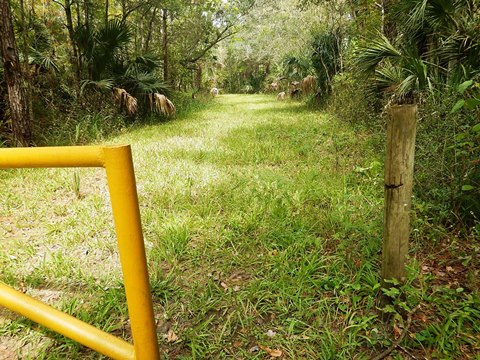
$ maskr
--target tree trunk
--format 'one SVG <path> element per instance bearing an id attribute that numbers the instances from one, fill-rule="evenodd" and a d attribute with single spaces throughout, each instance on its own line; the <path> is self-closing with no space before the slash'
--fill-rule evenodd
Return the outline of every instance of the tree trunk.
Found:
<path id="1" fill-rule="evenodd" d="M 196 63 L 194 81 L 194 85 L 196 89 L 196 91 L 200 91 L 202 89 L 202 85 L 203 69 L 202 65 L 200 61 L 199 61 Z"/>
<path id="2" fill-rule="evenodd" d="M 382 13 L 382 29 L 385 36 L 391 41 L 393 41 L 397 35 L 396 20 L 393 13 L 393 8 L 397 1 L 398 0 L 383 0 L 381 5 Z"/>
<path id="3" fill-rule="evenodd" d="M 169 82 L 169 71 L 168 50 L 168 45 L 167 24 L 167 9 L 162 9 L 162 31 L 163 39 L 162 37 L 163 67 L 164 82 L 167 83 Z"/>
<path id="4" fill-rule="evenodd" d="M 8 0 L 0 0 L 0 45 L 2 54 L 4 69 L 4 76 L 7 87 L 10 109 L 11 123 L 14 139 L 14 146 L 28 146 L 32 145 L 32 136 L 30 115 L 26 93 L 25 81 L 22 77 L 22 73 L 15 42 L 15 37 L 13 28 L 10 8 Z"/>
<path id="5" fill-rule="evenodd" d="M 80 62 L 79 58 L 76 44 L 74 36 L 74 31 L 72 15 L 71 8 L 71 0 L 65 0 L 64 8 L 65 12 L 66 20 L 66 25 L 69 37 L 70 42 L 72 47 L 73 56 L 73 60 L 71 62 L 75 70 L 76 78 L 79 83 L 80 79 Z"/>
<path id="6" fill-rule="evenodd" d="M 90 0 L 84 0 L 84 21 L 85 27 L 87 32 L 90 33 L 90 12 L 91 14 L 90 5 Z"/>
<path id="7" fill-rule="evenodd" d="M 82 55 L 80 49 L 77 48 L 78 69 L 79 79 L 81 78 L 81 74 L 83 67 L 83 62 Z M 81 24 L 81 18 L 80 1 L 77 1 L 75 2 L 76 6 L 76 12 L 77 28 L 80 28 Z M 72 2 L 69 4 L 73 4 Z"/>
<path id="8" fill-rule="evenodd" d="M 91 19 L 92 5 L 90 1 L 91 0 L 84 0 L 84 10 L 83 8 L 84 14 L 84 23 L 85 29 L 89 35 L 90 33 L 91 35 Z M 95 65 L 89 62 L 88 65 L 88 75 L 90 80 L 94 79 L 94 67 Z"/>
<path id="9" fill-rule="evenodd" d="M 20 0 L 21 19 L 22 27 L 22 31 L 23 53 L 24 63 L 23 67 L 24 79 L 26 85 L 25 94 L 27 101 L 27 109 L 29 112 L 29 118 L 31 122 L 33 118 L 32 105 L 32 80 L 30 71 L 29 56 L 28 28 L 28 23 L 25 14 L 24 0 Z"/>
<path id="10" fill-rule="evenodd" d="M 157 8 L 154 8 L 148 26 L 147 32 L 144 49 L 145 52 L 148 52 L 151 38 L 153 30 L 153 23 L 156 16 Z"/>
<path id="11" fill-rule="evenodd" d="M 416 105 L 392 106 L 389 113 L 390 117 L 387 126 L 387 150 L 385 168 L 385 216 L 382 273 L 383 280 L 390 280 L 394 278 L 401 282 L 405 281 L 406 273 L 405 269 L 408 251 L 409 236 L 411 199 L 413 183 L 413 176 L 414 154 L 416 131 Z"/>
<path id="12" fill-rule="evenodd" d="M 109 13 L 109 0 L 106 0 L 105 3 L 105 25 L 109 24 L 108 23 Z"/>

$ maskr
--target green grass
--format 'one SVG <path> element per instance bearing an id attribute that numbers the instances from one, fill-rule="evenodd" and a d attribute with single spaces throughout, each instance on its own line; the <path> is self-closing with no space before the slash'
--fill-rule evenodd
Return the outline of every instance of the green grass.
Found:
<path id="1" fill-rule="evenodd" d="M 294 102 L 276 102 L 272 96 L 222 95 L 204 109 L 161 124 L 138 127 L 108 142 L 132 144 L 144 234 L 147 248 L 159 341 L 164 359 L 265 359 L 269 357 L 262 347 L 279 349 L 287 359 L 369 359 L 392 343 L 392 323 L 402 326 L 403 322 L 397 315 L 389 324 L 383 321 L 377 303 L 383 211 L 382 151 L 376 136 L 353 129 L 347 124 Z M 130 333 L 105 179 L 103 171 L 91 169 L 4 170 L 0 174 L 0 229 L 5 244 L 0 254 L 0 279 L 105 330 L 130 340 Z M 402 344 L 411 354 L 429 354 L 435 358 L 455 359 L 459 352 L 478 354 L 479 299 L 477 289 L 436 283 L 436 277 L 421 272 L 424 257 L 411 261 L 409 281 L 393 301 L 399 307 L 410 309 L 420 302 L 427 323 L 416 319 Z M 100 357 L 81 346 L 4 310 L 0 310 L 0 342 L 14 344 L 21 358 L 42 359 L 92 359 Z M 166 341 L 169 330 L 177 334 L 177 341 Z M 405 353 L 393 351 L 392 357 L 400 360 Z"/>

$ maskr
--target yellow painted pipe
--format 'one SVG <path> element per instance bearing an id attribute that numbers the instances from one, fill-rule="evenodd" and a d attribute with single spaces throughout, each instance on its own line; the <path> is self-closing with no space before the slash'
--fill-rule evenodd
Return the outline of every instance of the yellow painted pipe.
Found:
<path id="1" fill-rule="evenodd" d="M 42 302 L 11 288 L 0 282 L 0 305 L 1 305 L 30 319 L 56 332 L 72 339 L 113 359 L 124 360 L 131 360 L 135 359 L 134 352 L 134 347 L 130 344 L 114 336 L 102 331 L 71 316 L 53 308 Z"/>
<path id="2" fill-rule="evenodd" d="M 60 167 L 104 167 L 103 151 L 107 147 L 95 146 L 71 146 L 69 147 L 49 147 L 27 148 L 18 148 L 0 149 L 0 168 L 37 168 Z"/>
<path id="3" fill-rule="evenodd" d="M 116 231 L 125 289 L 135 351 L 135 358 L 141 360 L 160 360 L 151 295 L 140 216 L 132 158 L 130 146 L 104 148 L 105 165 Z"/>
<path id="4" fill-rule="evenodd" d="M 126 145 L 112 146 L 54 147 L 34 148 L 0 149 L 0 168 L 65 167 L 104 167 L 106 170 L 115 225 L 133 339 L 133 360 L 156 360 L 160 359 L 147 266 L 133 165 L 130 146 Z M 0 304 L 5 306 L 93 349 L 116 359 L 132 359 L 130 352 L 132 346 L 124 341 L 103 332 L 74 318 L 67 320 L 71 317 L 29 297 L 25 300 L 25 295 L 5 286 L 0 286 Z M 102 351 L 115 351 L 115 348 L 123 353 L 109 355 Z M 40 315 L 34 309 L 41 306 Z M 19 305 L 15 305 L 15 300 L 18 296 Z M 72 330 L 69 324 L 76 323 Z M 61 325 L 57 326 L 56 318 Z M 104 347 L 99 346 L 104 342 Z"/>

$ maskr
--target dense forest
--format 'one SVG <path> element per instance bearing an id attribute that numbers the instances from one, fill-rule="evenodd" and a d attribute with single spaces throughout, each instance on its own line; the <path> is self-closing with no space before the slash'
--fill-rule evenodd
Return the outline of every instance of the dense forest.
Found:
<path id="1" fill-rule="evenodd" d="M 209 108 L 220 109 L 215 94 L 260 94 L 280 107 L 288 103 L 330 117 L 341 124 L 338 137 L 332 140 L 335 156 L 344 156 L 350 168 L 343 173 L 346 189 L 349 173 L 365 175 L 373 184 L 383 165 L 376 159 L 367 164 L 350 164 L 349 155 L 342 150 L 343 125 L 363 139 L 368 138 L 377 154 L 384 155 L 385 135 L 389 110 L 393 105 L 418 105 L 413 198 L 411 215 L 413 252 L 444 255 L 447 272 L 454 272 L 453 264 L 462 264 L 457 277 L 464 277 L 470 288 L 458 287 L 452 297 L 466 293 L 478 306 L 480 217 L 480 4 L 478 0 L 41 0 L 0 0 L 0 48 L 3 64 L 0 68 L 0 147 L 22 147 L 93 144 L 153 124 L 178 125 L 172 119 Z M 469 326 L 469 354 L 478 356 L 478 326 Z M 443 354 L 447 358 L 459 350 L 445 346 Z M 371 331 L 367 337 L 373 347 L 378 346 Z M 439 325 L 438 336 L 449 332 Z M 186 188 L 191 189 L 192 179 L 188 178 Z M 302 127 L 304 133 L 313 136 L 309 129 Z M 439 338 L 432 335 L 431 347 Z M 231 107 L 240 105 L 230 98 Z M 295 117 L 285 109 L 284 116 Z M 254 132 L 249 138 L 260 140 Z M 278 248 L 269 252 L 278 255 Z M 317 199 L 319 207 L 326 205 Z"/>

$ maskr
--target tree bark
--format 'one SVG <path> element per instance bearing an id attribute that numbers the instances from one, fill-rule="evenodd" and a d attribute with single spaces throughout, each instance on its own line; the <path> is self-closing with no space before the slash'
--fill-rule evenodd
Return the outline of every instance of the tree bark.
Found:
<path id="1" fill-rule="evenodd" d="M 194 85 L 196 89 L 196 91 L 200 91 L 202 89 L 202 85 L 203 69 L 202 65 L 200 61 L 198 61 L 195 65 L 195 66 Z"/>
<path id="2" fill-rule="evenodd" d="M 168 18 L 167 9 L 162 9 L 162 36 L 163 68 L 163 72 L 164 82 L 167 83 L 169 82 L 169 71 L 168 50 L 168 45 L 167 22 Z"/>
<path id="3" fill-rule="evenodd" d="M 20 0 L 21 19 L 22 25 L 22 29 L 23 55 L 24 63 L 23 67 L 24 75 L 24 79 L 26 87 L 26 93 L 27 105 L 28 103 L 27 109 L 29 112 L 29 118 L 31 122 L 33 120 L 32 103 L 32 79 L 30 71 L 29 56 L 28 28 L 29 26 L 25 15 L 25 11 L 24 0 Z"/>
<path id="4" fill-rule="evenodd" d="M 15 38 L 9 1 L 7 0 L 0 0 L 0 44 L 4 69 L 4 76 L 7 87 L 10 108 L 11 124 L 15 146 L 28 146 L 32 145 L 32 137 L 30 113 L 26 93 L 26 85 L 24 81 L 16 47 Z"/>
<path id="5" fill-rule="evenodd" d="M 90 0 L 84 0 L 83 5 L 84 3 L 84 21 L 85 27 L 87 32 L 90 33 L 90 17 L 91 13 Z"/>
<path id="6" fill-rule="evenodd" d="M 152 15 L 149 21 L 147 32 L 144 49 L 145 52 L 148 52 L 151 38 L 153 30 L 153 23 L 156 16 L 157 8 L 154 8 L 152 14 Z"/>
<path id="7" fill-rule="evenodd" d="M 71 0 L 65 0 L 64 7 L 65 14 L 66 18 L 66 25 L 73 53 L 73 60 L 71 62 L 75 70 L 76 78 L 79 83 L 80 79 L 80 61 L 75 40 L 73 23 L 71 7 L 72 3 Z"/>
<path id="8" fill-rule="evenodd" d="M 105 3 L 105 25 L 109 24 L 108 23 L 109 13 L 109 0 L 106 0 Z"/>

